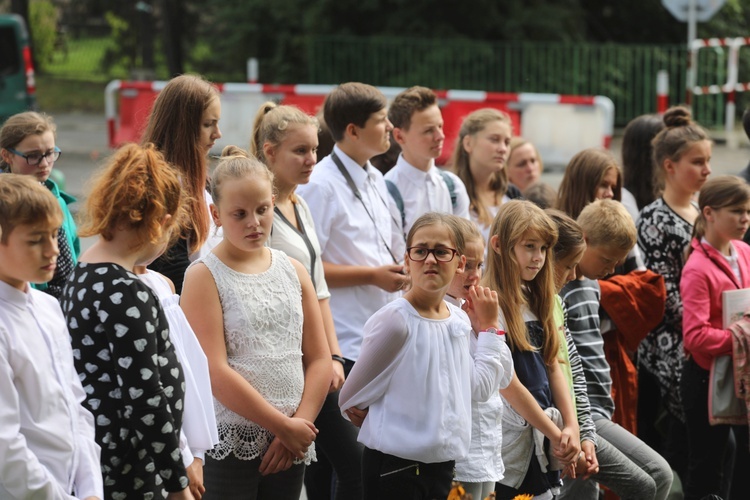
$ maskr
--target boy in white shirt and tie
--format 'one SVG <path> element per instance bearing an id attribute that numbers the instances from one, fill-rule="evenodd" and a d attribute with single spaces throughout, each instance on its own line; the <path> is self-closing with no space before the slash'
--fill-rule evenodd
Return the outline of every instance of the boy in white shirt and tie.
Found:
<path id="1" fill-rule="evenodd" d="M 58 302 L 53 297 L 29 287 L 29 282 L 39 283 L 48 282 L 54 272 L 58 255 L 57 232 L 62 220 L 61 210 L 53 195 L 30 176 L 4 174 L 0 176 L 0 498 L 37 499 L 101 499 L 103 491 L 99 446 L 95 443 L 94 417 L 80 404 L 85 395 L 74 366 L 69 334 Z"/>
<path id="2" fill-rule="evenodd" d="M 443 120 L 436 96 L 433 91 L 425 87 L 414 86 L 398 94 L 389 108 L 388 117 L 393 125 L 393 138 L 400 146 L 402 151 L 394 168 L 387 172 L 384 177 L 390 193 L 397 205 L 403 218 L 404 234 L 408 233 L 415 220 L 427 212 L 436 212 L 447 213 L 468 219 L 470 202 L 465 186 L 458 176 L 435 166 L 435 160 L 440 156 L 444 143 Z"/>

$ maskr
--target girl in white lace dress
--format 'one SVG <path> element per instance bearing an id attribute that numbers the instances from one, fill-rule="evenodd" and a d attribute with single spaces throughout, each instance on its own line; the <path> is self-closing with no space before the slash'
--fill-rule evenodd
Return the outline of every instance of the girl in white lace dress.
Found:
<path id="1" fill-rule="evenodd" d="M 205 499 L 299 499 L 305 465 L 315 458 L 313 442 L 317 433 L 314 422 L 326 395 L 332 375 L 330 358 L 314 287 L 304 267 L 280 251 L 264 247 L 273 221 L 272 173 L 259 162 L 238 148 L 229 146 L 212 177 L 212 218 L 223 231 L 223 240 L 205 257 L 192 264 L 186 273 L 181 305 L 208 358 L 220 443 L 207 454 L 204 471 Z"/>

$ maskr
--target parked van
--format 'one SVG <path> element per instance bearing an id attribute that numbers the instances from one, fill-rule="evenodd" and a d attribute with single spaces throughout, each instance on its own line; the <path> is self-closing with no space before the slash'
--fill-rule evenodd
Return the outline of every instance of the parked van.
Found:
<path id="1" fill-rule="evenodd" d="M 23 18 L 16 14 L 0 14 L 0 124 L 14 114 L 36 108 L 36 103 L 34 70 L 28 32 Z"/>

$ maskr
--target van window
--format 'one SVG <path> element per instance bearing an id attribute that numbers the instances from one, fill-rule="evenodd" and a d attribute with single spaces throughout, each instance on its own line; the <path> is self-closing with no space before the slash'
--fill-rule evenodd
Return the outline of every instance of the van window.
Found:
<path id="1" fill-rule="evenodd" d="M 2 77 L 20 72 L 21 70 L 20 52 L 17 46 L 15 29 L 11 26 L 2 26 L 0 29 L 0 77 Z"/>

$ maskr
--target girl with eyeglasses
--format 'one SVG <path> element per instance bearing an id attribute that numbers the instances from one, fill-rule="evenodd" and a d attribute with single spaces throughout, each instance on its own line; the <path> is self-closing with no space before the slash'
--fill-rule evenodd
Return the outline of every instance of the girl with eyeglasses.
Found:
<path id="1" fill-rule="evenodd" d="M 60 254 L 57 259 L 55 273 L 48 283 L 31 284 L 35 287 L 59 299 L 68 277 L 76 265 L 80 251 L 80 244 L 74 220 L 68 206 L 77 200 L 61 190 L 53 180 L 49 178 L 55 161 L 59 158 L 61 151 L 55 144 L 56 126 L 49 115 L 33 112 L 23 112 L 10 117 L 0 130 L 0 172 L 32 176 L 51 191 L 58 201 L 63 213 L 63 221 L 58 233 L 58 245 Z"/>
<path id="2" fill-rule="evenodd" d="M 361 352 L 340 393 L 340 406 L 347 417 L 361 427 L 359 441 L 365 445 L 363 456 L 363 487 L 365 499 L 398 498 L 447 498 L 450 489 L 456 460 L 468 454 L 471 436 L 471 400 L 486 401 L 495 393 L 510 367 L 510 356 L 498 318 L 497 293 L 482 287 L 471 287 L 464 311 L 444 300 L 455 274 L 465 268 L 463 235 L 456 216 L 432 212 L 418 218 L 408 233 L 405 267 L 411 278 L 411 287 L 405 294 L 376 312 L 365 325 Z M 477 332 L 477 347 L 473 360 L 469 347 L 472 329 Z"/>

